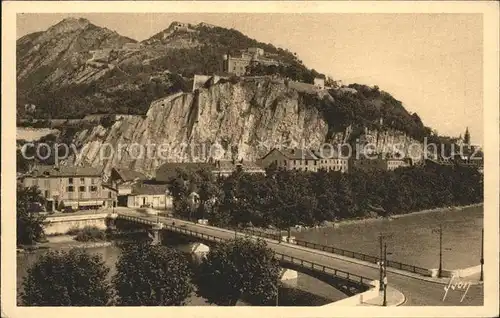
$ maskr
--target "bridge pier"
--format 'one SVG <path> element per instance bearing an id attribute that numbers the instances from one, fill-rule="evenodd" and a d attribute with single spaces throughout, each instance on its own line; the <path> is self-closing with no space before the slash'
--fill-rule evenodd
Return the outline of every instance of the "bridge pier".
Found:
<path id="1" fill-rule="evenodd" d="M 162 240 L 161 231 L 163 227 L 163 225 L 164 224 L 160 223 L 156 225 L 153 225 L 152 229 L 148 232 L 149 237 L 153 239 L 152 240 L 151 245 L 160 245 L 162 244 Z"/>
<path id="2" fill-rule="evenodd" d="M 295 286 L 297 285 L 298 273 L 297 271 L 291 269 L 283 268 L 281 269 L 280 280 L 282 282 L 286 282 L 288 286 L 289 285 Z"/>
<path id="3" fill-rule="evenodd" d="M 196 261 L 200 262 L 205 258 L 207 254 L 210 250 L 209 246 L 199 242 L 194 242 L 184 245 L 180 246 L 179 249 L 182 252 L 190 254 Z"/>
<path id="4" fill-rule="evenodd" d="M 109 213 L 107 217 L 105 222 L 106 224 L 107 229 L 110 231 L 115 231 L 116 229 L 116 220 L 118 216 L 118 214 L 114 213 Z"/>

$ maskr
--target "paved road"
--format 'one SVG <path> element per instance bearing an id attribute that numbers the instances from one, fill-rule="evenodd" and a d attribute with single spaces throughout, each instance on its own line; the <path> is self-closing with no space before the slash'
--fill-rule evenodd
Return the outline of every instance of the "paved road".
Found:
<path id="1" fill-rule="evenodd" d="M 393 287 L 401 291 L 406 297 L 406 301 L 404 305 L 413 306 L 483 306 L 483 285 L 471 285 L 462 302 L 460 302 L 464 292 L 450 289 L 444 301 L 442 300 L 445 293 L 444 285 L 440 283 L 426 281 L 416 278 L 406 276 L 394 273 L 388 273 L 388 283 Z M 287 255 L 311 261 L 320 265 L 324 265 L 376 280 L 379 279 L 379 270 L 359 263 L 354 263 L 344 260 L 320 254 L 316 251 L 311 249 L 298 248 L 293 246 L 275 243 L 268 240 L 268 245 L 277 252 Z M 170 224 L 175 220 L 176 225 L 182 225 L 187 229 L 206 234 L 226 239 L 231 239 L 235 237 L 234 232 L 229 232 L 226 230 L 202 226 L 194 223 L 176 219 L 160 217 L 160 221 Z M 129 210 L 117 212 L 136 216 L 156 222 L 157 216 L 151 216 L 139 215 Z"/>

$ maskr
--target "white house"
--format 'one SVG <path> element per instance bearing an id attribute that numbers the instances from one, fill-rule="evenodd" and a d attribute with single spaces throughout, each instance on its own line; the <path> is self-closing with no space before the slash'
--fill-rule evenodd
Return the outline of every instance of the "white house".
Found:
<path id="1" fill-rule="evenodd" d="M 155 184 L 137 183 L 133 185 L 131 193 L 127 196 L 127 207 L 134 208 L 148 207 L 158 209 L 164 210 L 169 209 L 173 207 L 173 199 L 168 190 L 168 185 L 164 184 Z"/>

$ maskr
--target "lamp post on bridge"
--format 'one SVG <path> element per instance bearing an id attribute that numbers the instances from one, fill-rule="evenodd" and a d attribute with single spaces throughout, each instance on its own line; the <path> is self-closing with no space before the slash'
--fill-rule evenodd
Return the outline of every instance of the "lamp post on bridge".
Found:
<path id="1" fill-rule="evenodd" d="M 383 260 L 384 267 L 383 265 L 384 270 L 383 285 L 384 285 L 383 292 L 384 290 L 383 299 L 383 306 L 387 306 L 387 287 L 388 283 L 387 274 L 387 255 L 391 255 L 392 253 L 389 252 L 388 254 L 387 249 L 387 243 L 384 243 L 384 262 Z"/>
<path id="2" fill-rule="evenodd" d="M 479 281 L 483 281 L 483 273 L 484 257 L 483 252 L 484 254 L 484 229 L 483 227 L 481 234 L 481 250 L 480 267 L 480 276 Z"/>
<path id="3" fill-rule="evenodd" d="M 393 234 L 386 234 L 380 233 L 379 236 L 379 246 L 380 250 L 379 259 L 379 291 L 383 291 L 385 289 L 384 286 L 383 282 L 384 276 L 384 267 L 386 262 L 384 258 L 383 247 L 383 239 L 386 238 L 391 238 Z"/>
<path id="4" fill-rule="evenodd" d="M 439 258 L 438 277 L 439 279 L 442 275 L 442 223 L 440 223 L 439 228 L 440 229 L 437 229 L 433 230 L 433 233 L 439 233 Z"/>

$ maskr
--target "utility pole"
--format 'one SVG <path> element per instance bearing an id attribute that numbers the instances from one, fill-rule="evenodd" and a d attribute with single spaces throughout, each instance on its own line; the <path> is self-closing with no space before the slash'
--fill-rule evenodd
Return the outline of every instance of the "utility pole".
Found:
<path id="1" fill-rule="evenodd" d="M 480 267 L 480 276 L 479 281 L 483 281 L 483 275 L 484 255 L 483 256 L 484 250 L 484 229 L 483 227 L 481 234 L 481 250 Z"/>
<path id="2" fill-rule="evenodd" d="M 380 274 L 379 281 L 379 290 L 382 291 L 384 290 L 383 281 L 383 263 L 384 265 L 383 256 L 383 252 L 382 248 L 383 244 L 382 245 L 383 238 L 382 234 L 380 234 L 379 239 L 380 248 L 379 267 Z"/>
<path id="3" fill-rule="evenodd" d="M 440 229 L 435 229 L 431 231 L 434 233 L 438 233 L 439 235 L 439 265 L 437 277 L 438 275 L 439 279 L 442 275 L 442 231 L 442 223 L 440 223 L 439 228 Z"/>
<path id="4" fill-rule="evenodd" d="M 277 287 L 276 302 L 276 306 L 279 306 L 279 288 L 280 276 L 278 276 L 277 283 Z"/>
<path id="5" fill-rule="evenodd" d="M 388 244 L 384 243 L 384 276 L 383 281 L 384 289 L 383 302 L 383 306 L 387 306 L 387 282 L 388 284 L 387 277 L 387 245 Z"/>

